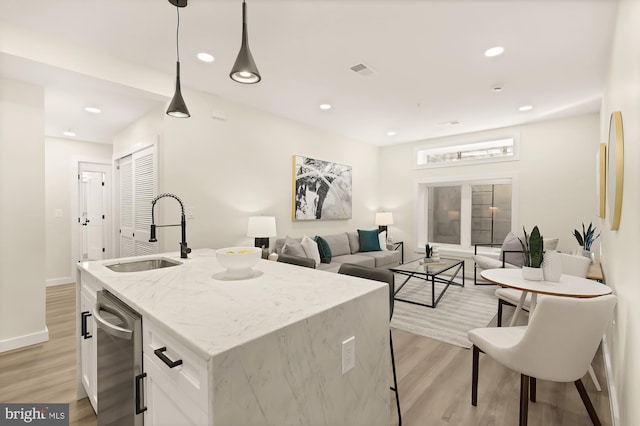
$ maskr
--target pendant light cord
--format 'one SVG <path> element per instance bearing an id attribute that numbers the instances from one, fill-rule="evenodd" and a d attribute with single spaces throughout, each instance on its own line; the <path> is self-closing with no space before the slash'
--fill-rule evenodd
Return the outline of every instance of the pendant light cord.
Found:
<path id="1" fill-rule="evenodd" d="M 176 41 L 176 48 L 177 58 L 177 62 L 180 62 L 179 55 L 179 31 L 180 21 L 179 12 L 179 8 L 180 7 L 176 6 L 177 18 Z"/>

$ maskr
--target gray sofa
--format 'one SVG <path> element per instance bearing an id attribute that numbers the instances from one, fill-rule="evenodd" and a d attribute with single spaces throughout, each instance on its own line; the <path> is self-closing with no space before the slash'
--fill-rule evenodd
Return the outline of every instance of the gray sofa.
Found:
<path id="1" fill-rule="evenodd" d="M 392 249 L 377 251 L 360 252 L 359 236 L 357 232 L 346 232 L 342 233 L 329 235 L 319 235 L 329 243 L 332 255 L 331 263 L 321 263 L 317 265 L 317 269 L 329 271 L 333 272 L 337 272 L 341 264 L 346 263 L 350 263 L 375 268 L 382 268 L 386 269 L 400 264 L 401 258 L 401 253 Z M 282 249 L 285 243 L 285 238 L 280 238 L 275 241 L 274 252 L 278 255 L 282 254 Z M 303 238 L 294 238 L 299 242 Z"/>

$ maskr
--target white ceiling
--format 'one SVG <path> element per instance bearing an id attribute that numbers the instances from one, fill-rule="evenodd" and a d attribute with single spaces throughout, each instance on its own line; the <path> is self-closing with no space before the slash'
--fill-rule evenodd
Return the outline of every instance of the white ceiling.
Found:
<path id="1" fill-rule="evenodd" d="M 599 111 L 617 2 L 613 0 L 280 0 L 247 0 L 250 47 L 263 79 L 256 85 L 240 85 L 227 77 L 239 49 L 241 32 L 241 0 L 190 0 L 188 7 L 180 9 L 180 47 L 182 84 L 362 141 L 382 145 L 440 137 L 589 112 Z M 1 0 L 0 21 L 93 49 L 169 75 L 174 74 L 176 9 L 165 0 Z M 114 133 L 167 99 L 4 54 L 0 56 L 0 73 L 45 85 L 47 135 L 59 137 L 62 130 L 72 127 L 81 139 L 110 143 Z M 357 75 L 349 67 L 364 62 L 377 72 L 369 76 Z M 484 58 L 483 51 L 495 45 L 505 46 L 505 54 L 495 58 Z M 217 59 L 210 65 L 194 59 L 199 51 L 211 52 Z M 92 117 L 81 109 L 90 104 L 100 107 L 104 113 Z M 317 106 L 323 101 L 334 105 L 330 111 L 321 111 Z M 527 104 L 535 106 L 531 112 L 520 112 L 517 107 Z M 493 85 L 504 87 L 500 93 L 491 90 Z M 386 136 L 387 131 L 397 131 L 397 136 Z"/>

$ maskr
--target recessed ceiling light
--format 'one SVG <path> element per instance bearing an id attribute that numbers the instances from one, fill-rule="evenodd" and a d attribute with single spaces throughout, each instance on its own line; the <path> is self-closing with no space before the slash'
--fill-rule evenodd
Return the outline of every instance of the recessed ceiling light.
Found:
<path id="1" fill-rule="evenodd" d="M 199 60 L 206 63 L 210 63 L 214 61 L 215 60 L 214 56 L 208 53 L 204 52 L 201 52 L 197 54 L 198 61 Z"/>
<path id="2" fill-rule="evenodd" d="M 102 112 L 99 108 L 88 106 L 90 107 L 85 107 L 85 111 L 90 112 L 88 113 L 98 114 Z"/>
<path id="3" fill-rule="evenodd" d="M 396 132 L 394 131 L 388 131 L 387 134 L 387 136 L 396 136 Z"/>
<path id="4" fill-rule="evenodd" d="M 520 107 L 519 106 L 519 110 L 524 112 L 529 111 L 530 111 L 534 108 L 533 107 L 532 105 L 525 105 Z"/>
<path id="5" fill-rule="evenodd" d="M 501 46 L 497 46 L 490 48 L 485 51 L 484 54 L 487 57 L 493 57 L 501 55 L 504 51 L 504 48 Z"/>
<path id="6" fill-rule="evenodd" d="M 323 103 L 319 105 L 319 108 L 322 110 L 328 110 L 332 108 L 333 107 L 329 104 L 327 103 Z"/>
<path id="7" fill-rule="evenodd" d="M 69 130 L 63 132 L 63 135 L 70 137 L 75 137 L 76 135 L 77 134 Z"/>

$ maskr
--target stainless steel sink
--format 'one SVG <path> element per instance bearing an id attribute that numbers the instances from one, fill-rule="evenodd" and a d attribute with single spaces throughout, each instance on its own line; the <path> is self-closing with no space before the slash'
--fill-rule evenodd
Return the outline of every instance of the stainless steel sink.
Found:
<path id="1" fill-rule="evenodd" d="M 106 268 L 116 272 L 135 272 L 152 270 L 180 265 L 183 263 L 177 261 L 161 258 L 155 259 L 148 259 L 136 261 L 125 262 L 109 265 L 105 265 Z"/>

